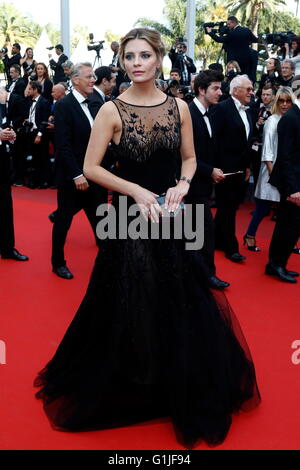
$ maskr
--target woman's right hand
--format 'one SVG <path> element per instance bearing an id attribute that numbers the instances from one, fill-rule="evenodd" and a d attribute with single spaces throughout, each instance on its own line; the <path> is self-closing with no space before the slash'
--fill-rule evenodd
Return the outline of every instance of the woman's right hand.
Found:
<path id="1" fill-rule="evenodd" d="M 159 216 L 162 212 L 161 208 L 156 199 L 156 197 L 160 196 L 138 185 L 135 185 L 134 189 L 131 195 L 140 209 L 141 213 L 146 221 L 149 219 L 153 222 L 159 223 Z"/>

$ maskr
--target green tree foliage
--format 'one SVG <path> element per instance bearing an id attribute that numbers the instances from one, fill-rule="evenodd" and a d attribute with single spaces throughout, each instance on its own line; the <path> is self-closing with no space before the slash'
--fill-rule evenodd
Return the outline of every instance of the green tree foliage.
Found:
<path id="1" fill-rule="evenodd" d="M 41 32 L 41 27 L 34 22 L 31 17 L 22 15 L 13 5 L 2 2 L 0 5 L 0 40 L 1 44 L 10 47 L 14 42 L 23 43 L 32 47 L 36 42 Z"/>

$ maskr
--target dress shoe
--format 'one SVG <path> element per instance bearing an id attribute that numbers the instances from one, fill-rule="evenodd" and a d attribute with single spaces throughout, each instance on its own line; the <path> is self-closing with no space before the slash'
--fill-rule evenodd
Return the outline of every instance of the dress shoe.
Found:
<path id="1" fill-rule="evenodd" d="M 245 260 L 247 258 L 239 253 L 234 253 L 230 255 L 226 254 L 225 256 L 227 256 L 225 257 L 232 261 L 237 263 Z"/>
<path id="2" fill-rule="evenodd" d="M 294 271 L 292 271 L 285 269 L 286 274 L 293 277 L 299 277 L 299 273 Z"/>
<path id="3" fill-rule="evenodd" d="M 6 253 L 1 255 L 2 259 L 11 259 L 17 261 L 27 261 L 30 259 L 26 256 L 21 254 L 14 248 L 10 253 Z"/>
<path id="4" fill-rule="evenodd" d="M 295 283 L 297 282 L 295 278 L 291 275 L 289 275 L 287 270 L 284 267 L 275 265 L 269 262 L 266 266 L 265 270 L 265 274 L 277 276 L 279 279 L 285 282 L 291 283 Z"/>
<path id="5" fill-rule="evenodd" d="M 300 255 L 300 248 L 296 247 L 293 249 L 293 253 L 296 254 Z"/>
<path id="6" fill-rule="evenodd" d="M 55 213 L 53 212 L 49 214 L 48 217 L 51 223 L 54 223 L 55 221 Z"/>
<path id="7" fill-rule="evenodd" d="M 53 267 L 53 272 L 58 276 L 62 278 L 70 280 L 73 279 L 74 276 L 73 275 L 66 266 L 60 266 L 62 267 L 54 268 Z"/>
<path id="8" fill-rule="evenodd" d="M 246 244 L 249 251 L 257 252 L 261 251 L 259 247 L 256 246 L 256 240 L 254 236 L 251 236 L 247 234 L 243 236 L 244 243 L 244 247 Z"/>
<path id="9" fill-rule="evenodd" d="M 221 280 L 217 277 L 216 276 L 212 276 L 208 279 L 209 287 L 210 287 L 214 289 L 218 289 L 221 290 L 230 286 L 231 285 L 227 282 Z"/>

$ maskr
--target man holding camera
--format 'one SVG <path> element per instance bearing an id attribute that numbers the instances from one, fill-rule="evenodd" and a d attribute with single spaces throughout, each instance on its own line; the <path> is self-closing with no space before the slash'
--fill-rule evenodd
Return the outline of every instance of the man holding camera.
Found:
<path id="1" fill-rule="evenodd" d="M 24 80 L 21 76 L 21 67 L 18 65 L 14 65 L 10 67 L 9 74 L 11 79 L 11 83 L 8 87 L 8 91 L 11 93 L 16 94 L 22 97 L 24 97 L 24 93 L 26 86 L 26 84 Z"/>
<path id="2" fill-rule="evenodd" d="M 16 43 L 14 43 L 12 47 L 12 57 L 10 58 L 8 57 L 7 52 L 8 52 L 6 48 L 1 49 L 0 52 L 0 57 L 4 63 L 5 71 L 8 81 L 9 86 L 11 82 L 11 78 L 9 74 L 10 69 L 13 65 L 17 65 L 20 66 L 20 62 L 22 58 L 20 53 L 21 49 L 21 48 L 20 44 Z"/>
<path id="3" fill-rule="evenodd" d="M 49 61 L 51 69 L 54 70 L 54 75 L 53 80 L 54 84 L 57 84 L 61 82 L 66 82 L 68 79 L 65 75 L 62 65 L 64 63 L 68 60 L 68 57 L 64 54 L 63 53 L 64 49 L 62 45 L 60 44 L 59 44 L 55 46 L 55 51 L 58 57 L 59 57 L 57 62 L 53 59 L 52 58 L 52 54 L 49 54 L 50 61 Z"/>
<path id="4" fill-rule="evenodd" d="M 234 60 L 238 62 L 241 70 L 241 74 L 246 74 L 250 76 L 252 75 L 253 61 L 251 50 L 249 46 L 254 42 L 258 42 L 258 38 L 253 34 L 249 28 L 239 26 L 237 17 L 231 16 L 227 20 L 227 26 L 228 30 L 227 34 L 221 34 L 214 32 L 212 27 L 205 27 L 206 31 L 216 42 L 224 44 L 224 48 L 227 54 L 227 62 Z"/>
<path id="5" fill-rule="evenodd" d="M 177 38 L 176 44 L 170 49 L 169 57 L 172 63 L 172 69 L 179 69 L 181 76 L 181 85 L 188 86 L 190 85 L 191 78 L 191 74 L 196 72 L 196 68 L 194 64 L 193 59 L 186 55 L 187 49 L 187 45 L 183 42 L 183 38 Z"/>

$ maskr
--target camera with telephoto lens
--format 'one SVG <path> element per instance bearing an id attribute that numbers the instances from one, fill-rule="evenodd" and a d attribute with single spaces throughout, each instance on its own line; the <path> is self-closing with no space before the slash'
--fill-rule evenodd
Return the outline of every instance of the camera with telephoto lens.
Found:
<path id="1" fill-rule="evenodd" d="M 37 81 L 38 80 L 38 76 L 35 72 L 34 74 L 31 74 L 29 78 L 30 78 L 31 81 Z"/>
<path id="2" fill-rule="evenodd" d="M 220 21 L 218 22 L 208 22 L 203 24 L 203 25 L 205 32 L 207 27 L 212 28 L 212 32 L 214 33 L 218 33 L 222 35 L 227 34 L 230 30 L 227 25 L 227 21 Z"/>
<path id="3" fill-rule="evenodd" d="M 7 54 L 8 50 L 6 47 L 4 47 L 0 49 L 0 53 Z"/>
<path id="4" fill-rule="evenodd" d="M 28 121 L 27 119 L 23 124 L 23 132 L 24 130 L 25 134 L 29 134 L 30 133 L 33 126 L 33 123 Z"/>
<path id="5" fill-rule="evenodd" d="M 180 87 L 178 90 L 179 93 L 182 94 L 183 94 L 183 100 L 187 103 L 191 103 L 193 100 L 195 96 L 190 86 L 180 86 Z"/>
<path id="6" fill-rule="evenodd" d="M 285 32 L 271 33 L 263 34 L 262 37 L 267 43 L 268 44 L 277 45 L 275 46 L 283 47 L 286 43 L 290 46 L 292 41 L 295 39 L 296 35 L 293 31 L 283 31 Z"/>
<path id="7" fill-rule="evenodd" d="M 237 68 L 234 68 L 232 69 L 226 73 L 225 77 L 229 80 L 227 81 L 232 81 L 232 79 L 236 77 L 238 74 L 237 70 L 235 69 Z"/>

